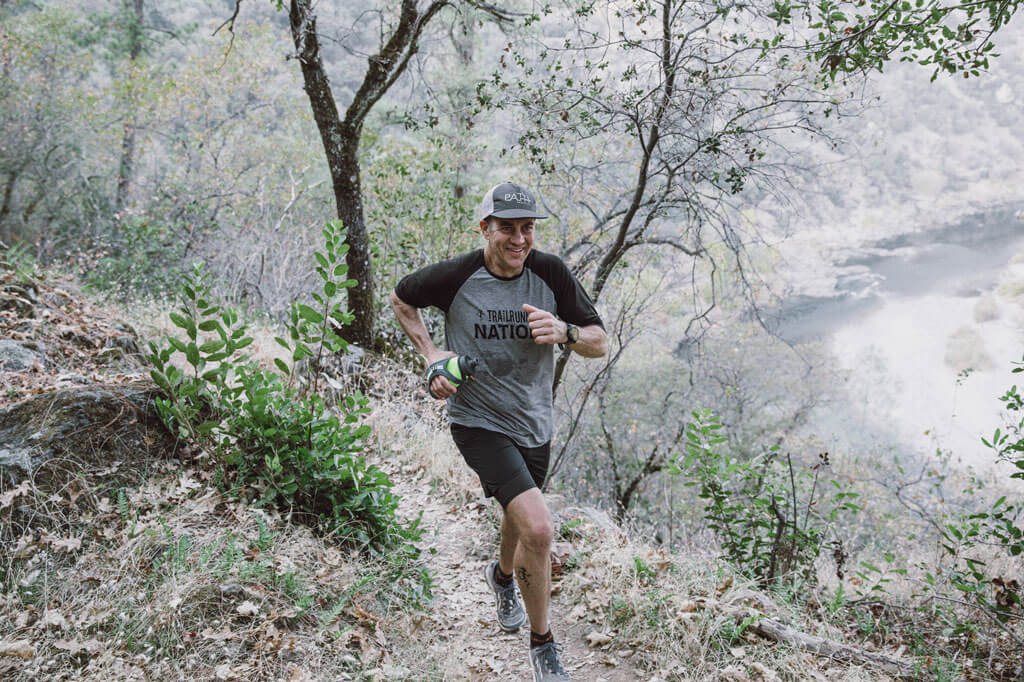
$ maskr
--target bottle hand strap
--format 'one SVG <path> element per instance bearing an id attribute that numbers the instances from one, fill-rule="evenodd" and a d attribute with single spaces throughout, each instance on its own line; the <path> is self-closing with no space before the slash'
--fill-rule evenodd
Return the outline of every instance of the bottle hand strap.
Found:
<path id="1" fill-rule="evenodd" d="M 429 394 L 435 398 L 440 398 L 433 391 L 431 387 L 432 380 L 437 376 L 441 376 L 447 379 L 456 387 L 458 387 L 460 380 L 448 370 L 446 366 L 451 357 L 447 357 L 433 363 L 427 368 L 426 381 Z"/>

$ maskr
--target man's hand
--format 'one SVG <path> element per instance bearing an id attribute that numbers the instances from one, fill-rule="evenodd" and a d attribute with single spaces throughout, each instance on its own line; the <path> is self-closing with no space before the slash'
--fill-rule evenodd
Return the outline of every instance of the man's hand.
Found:
<path id="1" fill-rule="evenodd" d="M 528 304 L 523 304 L 523 308 L 528 314 L 528 321 L 532 336 L 537 344 L 551 344 L 564 343 L 568 340 L 567 333 L 567 323 L 559 319 L 549 312 L 539 309 Z"/>
<path id="2" fill-rule="evenodd" d="M 433 378 L 430 384 L 430 389 L 434 397 L 440 400 L 444 400 L 456 393 L 457 389 L 443 376 L 438 375 Z M 440 360 L 456 356 L 455 352 L 438 350 L 430 355 L 427 359 L 428 366 Z"/>

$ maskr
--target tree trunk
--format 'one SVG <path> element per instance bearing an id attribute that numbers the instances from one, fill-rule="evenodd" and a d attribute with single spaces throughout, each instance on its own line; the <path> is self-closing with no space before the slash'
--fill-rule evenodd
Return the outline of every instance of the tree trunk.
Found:
<path id="1" fill-rule="evenodd" d="M 346 340 L 364 346 L 372 345 L 375 310 L 373 272 L 362 204 L 358 157 L 358 148 L 362 120 L 355 126 L 345 126 L 340 117 L 322 61 L 316 27 L 316 19 L 307 0 L 291 0 L 289 16 L 291 29 L 307 93 L 324 149 L 332 181 L 337 213 L 347 232 L 346 240 L 350 247 L 346 257 L 349 277 L 356 280 L 356 286 L 348 290 L 348 310 L 353 314 L 353 321 L 341 334 Z"/>
<path id="2" fill-rule="evenodd" d="M 373 346 L 375 323 L 375 283 L 370 251 L 370 242 L 366 226 L 361 196 L 360 173 L 358 154 L 359 132 L 345 131 L 343 138 L 344 142 L 332 165 L 333 169 L 336 163 L 339 171 L 332 179 L 338 215 L 347 230 L 347 242 L 350 248 L 346 256 L 348 268 L 348 277 L 356 280 L 356 286 L 348 289 L 348 309 L 355 315 L 352 324 L 343 331 L 343 336 L 348 340 L 366 348 Z"/>
<path id="3" fill-rule="evenodd" d="M 136 136 L 136 120 L 133 102 L 128 102 L 127 120 L 124 125 L 115 202 L 115 209 L 118 213 L 122 212 L 127 204 L 133 174 Z M 143 0 L 124 0 L 126 11 L 130 12 L 128 30 L 129 52 L 129 78 L 133 77 L 132 71 L 138 58 L 142 54 L 143 22 Z"/>
<path id="4" fill-rule="evenodd" d="M 4 184 L 3 197 L 0 203 L 0 241 L 2 241 L 8 246 L 13 246 L 15 239 L 15 230 L 13 225 L 8 223 L 8 217 L 10 216 L 14 190 L 18 175 L 18 170 L 12 169 Z"/>
<path id="5" fill-rule="evenodd" d="M 422 13 L 416 8 L 416 0 L 402 0 L 399 23 L 377 54 L 371 56 L 362 83 L 342 119 L 332 93 L 320 54 L 315 15 L 310 0 L 291 0 L 289 14 L 290 26 L 302 72 L 306 91 L 328 161 L 338 214 L 346 229 L 349 249 L 346 257 L 349 277 L 356 280 L 356 286 L 348 290 L 348 309 L 354 321 L 341 332 L 346 340 L 367 347 L 374 346 L 375 299 L 372 260 L 362 204 L 358 153 L 362 127 L 368 113 L 404 71 L 416 49 L 422 29 L 448 0 L 433 0 Z"/>
<path id="6" fill-rule="evenodd" d="M 469 176 L 469 158 L 464 141 L 473 125 L 473 117 L 472 107 L 467 106 L 471 99 L 471 92 L 465 81 L 471 74 L 473 64 L 475 31 L 473 17 L 467 8 L 459 14 L 451 32 L 451 39 L 456 52 L 459 71 L 456 84 L 449 93 L 452 110 L 455 114 L 457 125 L 454 136 L 459 157 L 453 194 L 456 199 L 462 199 L 466 194 L 467 189 L 464 183 Z"/>
<path id="7" fill-rule="evenodd" d="M 131 180 L 133 173 L 135 142 L 135 125 L 134 116 L 130 116 L 130 120 L 124 125 L 118 178 L 115 201 L 115 211 L 119 213 L 123 212 L 126 206 L 131 184 Z"/>

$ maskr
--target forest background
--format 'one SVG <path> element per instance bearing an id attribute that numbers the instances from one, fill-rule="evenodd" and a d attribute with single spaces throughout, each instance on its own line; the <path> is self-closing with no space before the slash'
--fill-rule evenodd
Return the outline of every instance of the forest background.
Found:
<path id="1" fill-rule="evenodd" d="M 848 299 L 839 286 L 866 252 L 943 240 L 966 242 L 1020 233 L 1024 47 L 1019 33 L 1004 28 L 1017 4 L 881 4 L 577 3 L 501 7 L 481 3 L 363 4 L 145 2 L 38 3 L 9 0 L 0 7 L 3 43 L 0 238 L 11 259 L 73 271 L 95 294 L 161 308 L 200 261 L 217 296 L 268 326 L 287 322 L 295 301 L 321 280 L 309 254 L 322 247 L 322 227 L 338 216 L 347 230 L 350 285 L 331 286 L 328 299 L 346 289 L 348 313 L 337 332 L 369 351 L 417 367 L 386 305 L 388 291 L 405 272 L 478 246 L 475 208 L 484 189 L 511 177 L 536 190 L 551 218 L 541 223 L 537 247 L 562 255 L 598 304 L 613 342 L 608 359 L 596 364 L 559 360 L 552 488 L 603 507 L 634 532 L 675 551 L 709 530 L 724 553 L 763 586 L 820 586 L 842 602 L 844 588 L 867 595 L 901 576 L 924 585 L 910 592 L 935 607 L 937 565 L 947 567 L 941 588 L 974 616 L 943 610 L 941 635 L 981 658 L 999 646 L 970 648 L 979 627 L 997 641 L 1020 642 L 1019 565 L 984 564 L 993 548 L 1015 558 L 1021 552 L 1017 510 L 1002 497 L 1014 491 L 1015 453 L 993 408 L 992 422 L 973 426 L 989 459 L 910 441 L 885 415 L 886 368 L 870 373 L 837 357 L 828 337 L 786 334 L 801 305 Z M 985 351 L 984 321 L 1001 320 L 1020 339 L 1024 278 L 1012 253 L 971 297 L 973 321 L 944 339 L 943 376 L 952 395 L 987 370 L 1007 379 L 1011 357 Z M 443 320 L 427 316 L 435 334 Z"/>

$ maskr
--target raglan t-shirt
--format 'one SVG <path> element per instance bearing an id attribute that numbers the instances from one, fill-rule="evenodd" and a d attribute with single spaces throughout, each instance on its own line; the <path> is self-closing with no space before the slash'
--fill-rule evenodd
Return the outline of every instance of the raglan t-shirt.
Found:
<path id="1" fill-rule="evenodd" d="M 453 423 L 501 432 L 523 447 L 536 447 L 549 442 L 553 430 L 552 385 L 554 370 L 554 345 L 534 343 L 523 303 L 554 313 L 561 319 L 578 326 L 603 325 L 591 299 L 563 262 L 556 256 L 533 250 L 527 255 L 523 270 L 518 276 L 507 278 L 494 275 L 485 266 L 483 249 L 425 267 L 403 278 L 394 289 L 401 301 L 418 308 L 433 306 L 445 312 L 446 347 L 454 353 L 475 357 L 480 364 L 474 381 L 465 382 L 447 402 L 449 417 Z"/>

